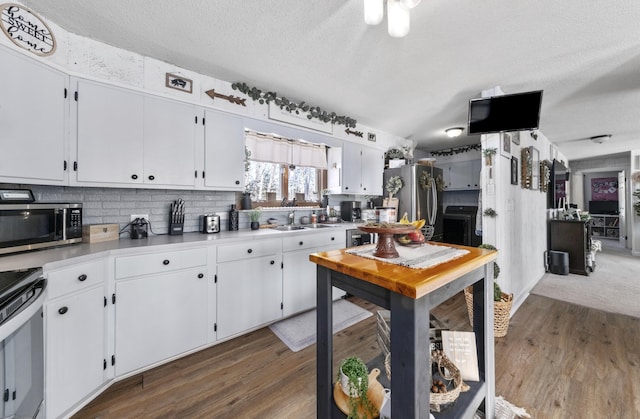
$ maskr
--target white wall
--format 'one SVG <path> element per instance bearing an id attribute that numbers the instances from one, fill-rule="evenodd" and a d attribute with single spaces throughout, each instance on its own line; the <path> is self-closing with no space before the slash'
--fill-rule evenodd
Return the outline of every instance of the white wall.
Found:
<path id="1" fill-rule="evenodd" d="M 520 136 L 520 145 L 511 144 L 511 155 L 518 158 L 518 185 L 511 185 L 511 157 L 501 155 L 501 134 L 482 135 L 482 149 L 495 148 L 499 151 L 493 158 L 493 164 L 490 178 L 488 168 L 483 161 L 481 177 L 482 181 L 482 197 L 483 209 L 492 208 L 499 214 L 494 218 L 483 216 L 483 242 L 494 245 L 499 251 L 498 260 L 501 270 L 498 282 L 505 292 L 514 294 L 513 313 L 526 298 L 531 289 L 545 273 L 544 262 L 544 254 L 547 248 L 547 194 L 537 190 L 525 189 L 521 187 L 521 150 L 525 147 L 534 146 L 539 152 L 540 160 L 550 160 L 553 154 L 560 160 L 566 160 L 562 154 L 557 151 L 543 133 L 536 131 L 537 139 L 532 138 L 529 131 L 521 131 Z M 486 96 L 502 94 L 501 89 L 497 88 L 482 93 Z"/>

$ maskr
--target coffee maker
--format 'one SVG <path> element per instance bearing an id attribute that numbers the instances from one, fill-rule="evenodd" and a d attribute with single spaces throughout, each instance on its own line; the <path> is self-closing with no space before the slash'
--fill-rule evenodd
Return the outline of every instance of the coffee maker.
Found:
<path id="1" fill-rule="evenodd" d="M 350 222 L 355 222 L 361 220 L 361 205 L 360 201 L 342 201 L 340 206 L 341 216 L 342 220 Z"/>

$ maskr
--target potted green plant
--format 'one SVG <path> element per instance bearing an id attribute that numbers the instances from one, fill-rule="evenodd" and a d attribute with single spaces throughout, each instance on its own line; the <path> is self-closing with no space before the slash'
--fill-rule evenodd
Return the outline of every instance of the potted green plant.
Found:
<path id="1" fill-rule="evenodd" d="M 249 215 L 251 223 L 250 225 L 252 230 L 258 230 L 259 228 L 259 222 L 261 215 L 261 210 L 258 206 L 258 208 L 254 209 L 249 212 Z"/>
<path id="2" fill-rule="evenodd" d="M 492 156 L 496 154 L 497 152 L 497 148 L 487 148 L 482 151 L 483 155 L 485 158 L 485 165 L 488 166 L 492 166 Z"/>
<path id="3" fill-rule="evenodd" d="M 394 207 L 396 211 L 396 216 L 397 218 L 398 204 L 399 204 L 398 199 L 394 197 L 404 185 L 403 181 L 401 176 L 391 176 L 387 181 L 385 185 L 385 189 L 389 196 L 383 200 L 383 207 Z"/>
<path id="4" fill-rule="evenodd" d="M 338 378 L 340 381 L 340 385 L 343 393 L 349 397 L 349 404 L 350 412 L 348 418 L 356 419 L 360 417 L 357 408 L 362 407 L 365 413 L 365 417 L 373 417 L 374 409 L 373 405 L 367 394 L 368 390 L 368 371 L 367 367 L 359 357 L 355 356 L 351 356 L 341 361 L 339 369 Z"/>
<path id="5" fill-rule="evenodd" d="M 513 300 L 513 294 L 507 294 L 502 291 L 500 286 L 496 281 L 500 273 L 500 266 L 494 261 L 493 284 L 494 298 L 494 337 L 502 337 L 506 336 L 508 329 L 511 308 Z M 464 294 L 467 306 L 470 323 L 473 325 L 473 291 L 471 286 L 464 289 Z M 497 250 L 496 247 L 490 244 L 482 244 L 477 247 L 492 250 Z"/>

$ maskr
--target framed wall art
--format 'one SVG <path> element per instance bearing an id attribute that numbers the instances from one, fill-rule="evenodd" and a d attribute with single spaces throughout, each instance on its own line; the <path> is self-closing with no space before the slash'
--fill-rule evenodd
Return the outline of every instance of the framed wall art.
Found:
<path id="1" fill-rule="evenodd" d="M 534 190 L 538 190 L 540 185 L 540 173 L 539 169 L 540 161 L 540 157 L 539 150 L 532 146 L 530 146 L 531 162 L 531 184 L 530 189 Z"/>
<path id="2" fill-rule="evenodd" d="M 518 185 L 518 158 L 512 155 L 511 160 L 511 184 L 514 185 Z"/>
<path id="3" fill-rule="evenodd" d="M 166 87 L 182 91 L 188 93 L 192 93 L 193 85 L 192 80 L 187 78 L 169 73 L 166 73 L 166 84 L 165 82 Z"/>
<path id="4" fill-rule="evenodd" d="M 500 146 L 501 155 L 507 158 L 511 158 L 511 134 L 509 133 L 502 133 L 501 138 L 501 148 Z"/>
<path id="5" fill-rule="evenodd" d="M 516 131 L 511 133 L 511 139 L 513 143 L 513 144 L 520 145 L 520 132 L 518 131 Z"/>

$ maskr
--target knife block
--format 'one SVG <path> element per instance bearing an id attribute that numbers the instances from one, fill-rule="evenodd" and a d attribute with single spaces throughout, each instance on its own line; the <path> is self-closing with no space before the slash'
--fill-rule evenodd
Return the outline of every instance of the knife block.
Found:
<path id="1" fill-rule="evenodd" d="M 170 223 L 169 226 L 169 235 L 182 235 L 183 233 L 184 223 Z"/>

